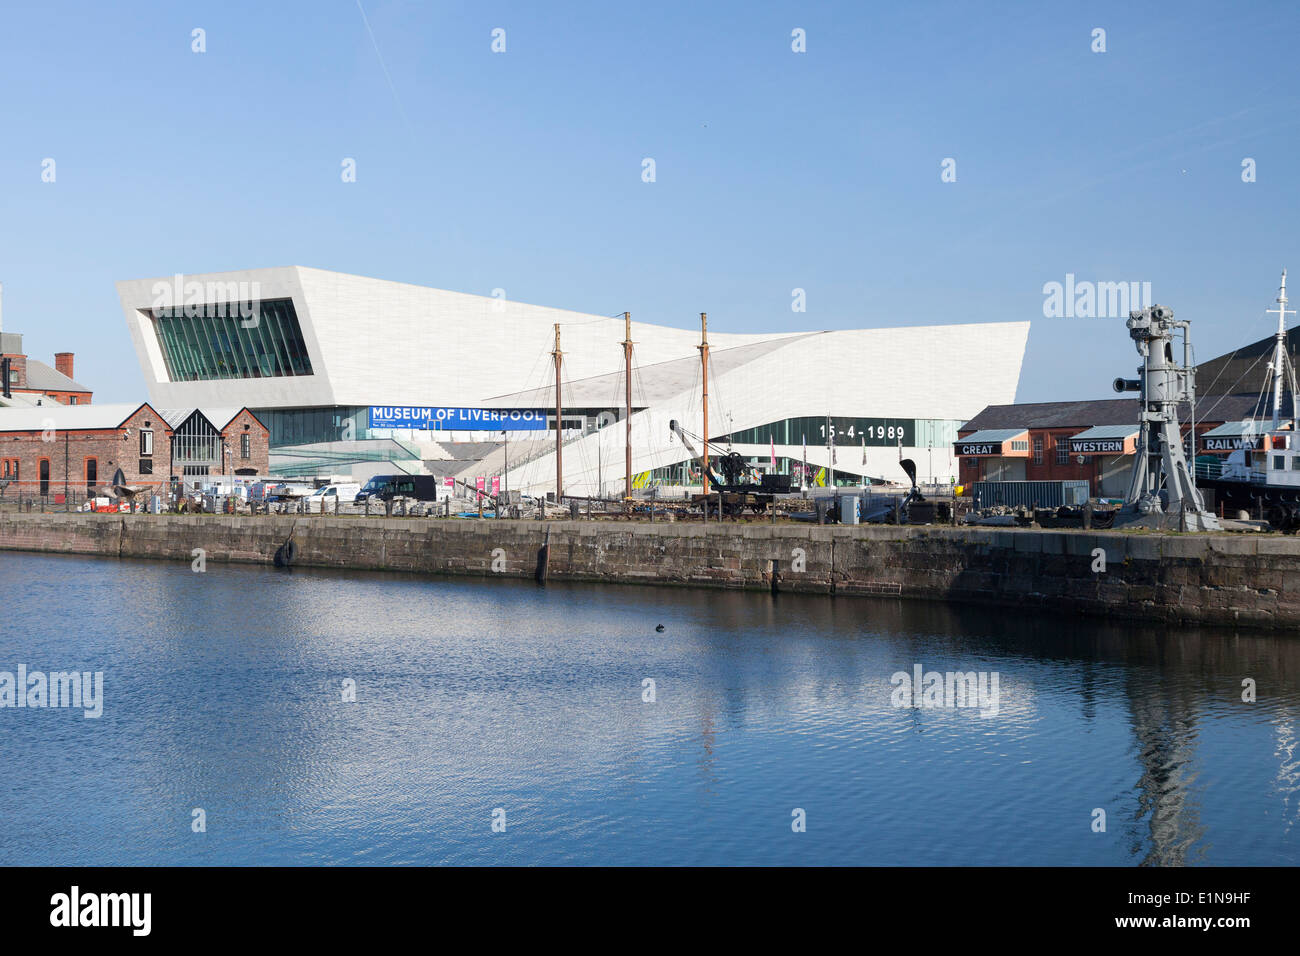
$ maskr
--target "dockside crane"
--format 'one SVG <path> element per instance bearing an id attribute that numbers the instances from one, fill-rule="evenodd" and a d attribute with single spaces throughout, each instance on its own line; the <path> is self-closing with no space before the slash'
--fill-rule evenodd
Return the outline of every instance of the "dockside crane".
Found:
<path id="1" fill-rule="evenodd" d="M 670 431 L 678 437 L 691 457 L 700 467 L 708 488 L 713 491 L 692 496 L 692 503 L 703 508 L 706 517 L 720 507 L 724 515 L 738 516 L 748 509 L 756 513 L 762 513 L 770 506 L 776 494 L 789 492 L 791 479 L 789 475 L 763 475 L 758 483 L 742 481 L 748 466 L 743 456 L 734 451 L 723 451 L 714 443 L 688 432 L 676 419 L 669 422 Z M 708 451 L 711 445 L 718 450 L 711 458 Z M 692 438 L 699 441 L 703 449 L 697 448 Z M 718 463 L 717 472 L 712 467 L 712 462 Z"/>

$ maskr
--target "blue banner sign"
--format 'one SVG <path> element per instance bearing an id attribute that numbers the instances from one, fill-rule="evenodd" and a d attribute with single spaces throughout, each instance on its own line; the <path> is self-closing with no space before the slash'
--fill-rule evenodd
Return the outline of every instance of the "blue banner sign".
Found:
<path id="1" fill-rule="evenodd" d="M 547 412 L 542 410 L 404 406 L 371 406 L 369 412 L 369 428 L 405 428 L 421 430 L 497 431 L 506 430 L 547 430 Z"/>

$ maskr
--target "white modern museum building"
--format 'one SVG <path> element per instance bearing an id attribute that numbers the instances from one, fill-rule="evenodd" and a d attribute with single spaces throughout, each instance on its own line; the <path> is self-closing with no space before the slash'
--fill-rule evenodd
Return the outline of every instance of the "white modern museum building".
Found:
<path id="1" fill-rule="evenodd" d="M 270 430 L 272 472 L 287 475 L 430 473 L 460 478 L 501 477 L 510 488 L 538 495 L 555 489 L 555 327 L 559 325 L 564 492 L 571 495 L 621 494 L 624 480 L 626 432 L 625 320 L 302 267 L 122 280 L 116 288 L 154 407 L 248 406 Z M 1030 323 L 1016 322 L 753 334 L 708 331 L 708 434 L 716 450 L 740 452 L 757 472 L 802 473 L 812 483 L 855 483 L 903 480 L 899 458 L 913 458 L 923 479 L 946 482 L 958 474 L 952 451 L 958 427 L 988 405 L 1014 402 Z M 632 319 L 632 465 L 635 487 L 699 483 L 691 455 L 667 424 L 675 419 L 696 436 L 704 432 L 699 314 L 684 310 L 680 327 Z"/>

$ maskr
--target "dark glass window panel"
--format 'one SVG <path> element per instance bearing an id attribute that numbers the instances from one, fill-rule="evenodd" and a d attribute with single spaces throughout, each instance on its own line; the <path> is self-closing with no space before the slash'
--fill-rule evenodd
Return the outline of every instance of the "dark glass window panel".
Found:
<path id="1" fill-rule="evenodd" d="M 186 381 L 275 377 L 314 374 L 299 322 L 291 299 L 265 301 L 257 305 L 256 324 L 238 314 L 214 307 L 200 307 L 198 315 L 186 315 L 184 308 L 156 310 L 153 315 L 158 340 L 171 381 Z"/>
<path id="2" fill-rule="evenodd" d="M 377 437 L 375 432 L 369 428 L 368 408 L 355 406 L 331 406 L 314 408 L 258 408 L 251 411 L 268 427 L 270 448 L 277 448 L 289 445 L 322 443 L 343 440 L 348 421 L 352 422 L 352 439 L 367 440 Z"/>

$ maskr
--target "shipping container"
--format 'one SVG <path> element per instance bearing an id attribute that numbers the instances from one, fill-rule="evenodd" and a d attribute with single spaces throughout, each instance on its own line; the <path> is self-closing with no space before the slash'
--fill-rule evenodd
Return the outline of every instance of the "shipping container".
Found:
<path id="1" fill-rule="evenodd" d="M 1035 508 L 1057 508 L 1063 506 L 1081 506 L 1089 500 L 1090 488 L 1087 479 L 1043 481 L 990 481 L 976 482 L 971 485 L 972 504 L 977 508 L 988 508 L 998 506 Z"/>

